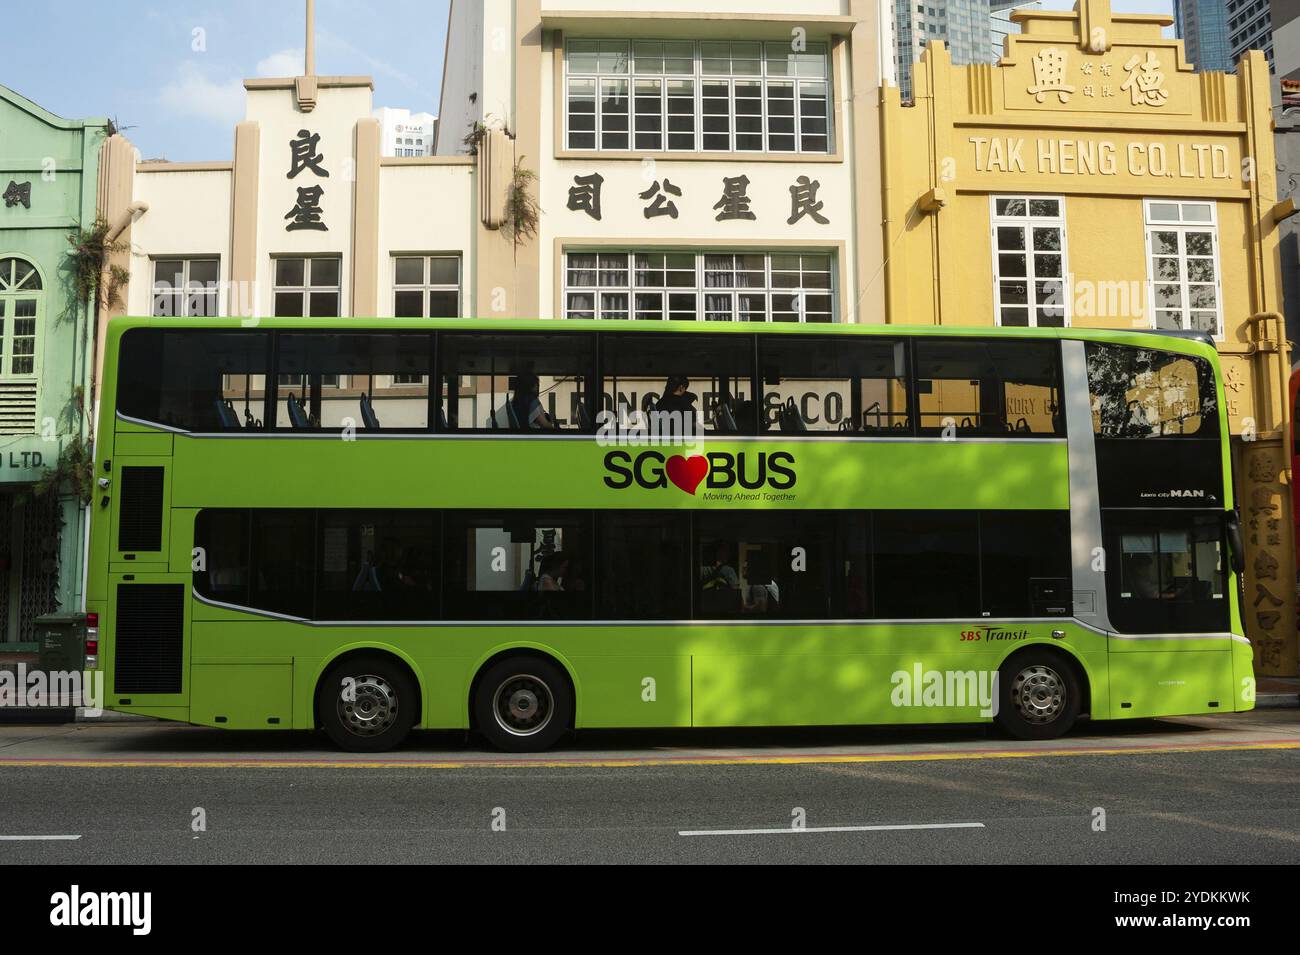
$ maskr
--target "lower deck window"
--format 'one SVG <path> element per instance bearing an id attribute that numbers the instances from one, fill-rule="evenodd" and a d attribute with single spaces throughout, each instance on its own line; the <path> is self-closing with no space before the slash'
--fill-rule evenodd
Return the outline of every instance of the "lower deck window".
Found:
<path id="1" fill-rule="evenodd" d="M 1108 568 L 1109 614 L 1113 625 L 1121 632 L 1142 633 L 1170 633 L 1227 631 L 1229 622 L 1223 515 L 1218 512 L 1111 511 L 1104 514 L 1108 553 L 1112 555 Z"/>
<path id="2" fill-rule="evenodd" d="M 1070 547 L 1068 513 L 1061 511 L 636 511 L 208 509 L 197 515 L 195 541 L 203 557 L 193 576 L 194 590 L 207 600 L 288 616 L 327 621 L 542 620 L 812 620 L 1013 618 L 1064 615 L 1069 611 Z"/>

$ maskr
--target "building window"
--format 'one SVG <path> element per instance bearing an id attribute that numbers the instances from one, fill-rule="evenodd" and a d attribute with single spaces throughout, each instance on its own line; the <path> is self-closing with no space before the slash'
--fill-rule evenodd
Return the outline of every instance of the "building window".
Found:
<path id="1" fill-rule="evenodd" d="M 564 316 L 570 318 L 633 318 L 643 320 L 834 322 L 835 268 L 831 253 L 695 252 L 646 250 L 631 252 L 568 251 L 564 264 Z"/>
<path id="2" fill-rule="evenodd" d="M 1069 323 L 1065 279 L 1067 273 L 1065 235 L 1064 200 L 1060 198 L 1032 196 L 991 196 L 995 312 L 999 325 L 1011 327 L 1064 327 Z"/>
<path id="3" fill-rule="evenodd" d="M 219 259 L 214 256 L 189 258 L 154 258 L 152 317 L 216 317 L 219 313 L 218 289 Z"/>
<path id="4" fill-rule="evenodd" d="M 456 255 L 432 255 L 428 256 L 394 256 L 394 291 L 393 316 L 398 317 L 457 317 L 461 316 L 460 299 L 460 257 Z"/>
<path id="5" fill-rule="evenodd" d="M 44 302 L 41 277 L 33 265 L 21 258 L 0 258 L 0 361 L 0 378 L 36 376 L 38 333 L 43 320 Z M 0 422 L 0 434 L 27 433 L 35 429 L 25 427 L 25 419 L 24 426 L 16 433 L 11 426 L 14 422 Z"/>
<path id="6" fill-rule="evenodd" d="M 279 317 L 338 317 L 341 313 L 341 258 L 337 256 L 318 256 L 314 257 L 278 257 L 274 259 L 274 316 Z"/>
<path id="7" fill-rule="evenodd" d="M 1222 336 L 1220 283 L 1219 279 L 1216 208 L 1213 202 L 1145 200 L 1146 235 L 1153 327 L 1160 329 L 1180 329 L 1202 331 L 1217 337 Z"/>
<path id="8" fill-rule="evenodd" d="M 571 40 L 566 43 L 566 147 L 573 150 L 829 153 L 833 147 L 830 134 L 830 69 L 826 43 L 809 43 L 806 51 L 792 52 L 789 42 L 637 40 Z"/>

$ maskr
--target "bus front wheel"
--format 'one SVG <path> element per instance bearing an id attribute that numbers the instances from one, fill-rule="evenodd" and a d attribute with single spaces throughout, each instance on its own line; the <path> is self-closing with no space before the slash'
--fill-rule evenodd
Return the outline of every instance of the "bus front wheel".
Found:
<path id="1" fill-rule="evenodd" d="M 573 698 L 566 675 L 557 665 L 539 657 L 522 655 L 503 659 L 489 667 L 478 679 L 473 699 L 473 711 L 476 729 L 497 749 L 513 752 L 536 752 L 551 748 L 569 728 L 573 714 Z"/>
<path id="2" fill-rule="evenodd" d="M 332 741 L 342 749 L 355 752 L 382 752 L 396 747 L 405 739 L 416 720 L 418 707 L 416 686 L 408 671 L 402 666 L 381 656 L 359 656 L 344 660 L 332 667 L 320 682 L 317 692 L 317 710 L 319 721 Z"/>
<path id="3" fill-rule="evenodd" d="M 1083 692 L 1076 665 L 1062 654 L 1048 650 L 1020 653 L 1007 660 L 999 670 L 998 710 L 995 719 L 1004 731 L 1017 739 L 1040 740 L 1059 738 L 1071 729 L 1080 714 Z"/>

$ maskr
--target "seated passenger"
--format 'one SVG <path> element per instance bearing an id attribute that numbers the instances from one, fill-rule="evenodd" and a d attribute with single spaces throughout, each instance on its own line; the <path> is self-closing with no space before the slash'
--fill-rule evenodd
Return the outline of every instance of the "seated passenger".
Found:
<path id="1" fill-rule="evenodd" d="M 746 587 L 743 594 L 743 609 L 750 613 L 765 614 L 776 610 L 779 605 L 779 590 L 772 574 L 768 560 L 762 553 L 755 553 L 748 562 L 745 568 Z"/>
<path id="2" fill-rule="evenodd" d="M 655 406 L 655 410 L 662 412 L 694 413 L 694 406 L 698 396 L 689 391 L 689 378 L 684 375 L 672 375 L 667 380 L 664 389 Z"/>
<path id="3" fill-rule="evenodd" d="M 515 393 L 511 400 L 511 407 L 514 413 L 514 418 L 521 430 L 557 430 L 556 422 L 545 410 L 540 402 L 539 393 L 540 388 L 538 376 L 531 373 L 517 375 Z"/>
<path id="4" fill-rule="evenodd" d="M 563 581 L 568 571 L 569 563 L 568 557 L 561 552 L 554 552 L 543 556 L 540 563 L 536 589 L 540 592 L 556 592 L 564 590 Z"/>

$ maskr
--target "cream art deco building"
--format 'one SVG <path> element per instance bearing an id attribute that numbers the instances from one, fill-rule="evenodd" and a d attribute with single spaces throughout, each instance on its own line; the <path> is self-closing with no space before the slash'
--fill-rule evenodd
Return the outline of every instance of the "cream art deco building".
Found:
<path id="1" fill-rule="evenodd" d="M 792 321 L 878 321 L 884 301 L 879 155 L 880 63 L 890 57 L 876 0 L 811 0 L 794 13 L 786 0 L 617 2 L 514 0 L 452 2 L 434 157 L 382 157 L 370 78 L 316 74 L 309 3 L 306 76 L 246 80 L 246 117 L 234 130 L 233 162 L 142 162 L 121 135 L 106 144 L 100 210 L 131 248 L 118 257 L 132 277 L 120 313 L 155 314 L 528 317 L 605 316 Z"/>

